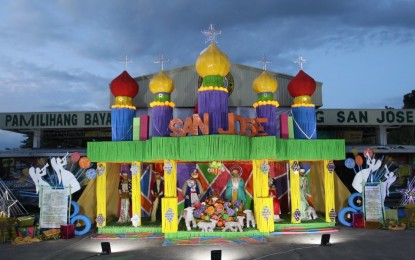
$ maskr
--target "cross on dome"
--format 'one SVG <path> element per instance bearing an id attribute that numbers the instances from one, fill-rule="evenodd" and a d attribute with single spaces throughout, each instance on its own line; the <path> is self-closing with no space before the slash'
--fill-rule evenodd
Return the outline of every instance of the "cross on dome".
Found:
<path id="1" fill-rule="evenodd" d="M 301 71 L 302 69 L 303 71 L 303 64 L 308 62 L 306 61 L 300 54 L 296 60 L 294 60 L 294 63 L 298 63 Z"/>
<path id="2" fill-rule="evenodd" d="M 169 59 L 164 57 L 164 56 L 165 55 L 161 54 L 158 59 L 155 60 L 154 63 L 162 65 L 161 66 L 161 71 L 163 71 L 164 67 L 164 63 L 170 62 L 169 61 Z"/>
<path id="3" fill-rule="evenodd" d="M 201 31 L 203 35 L 207 38 L 205 42 L 211 42 L 209 43 L 217 42 L 216 39 L 216 35 L 220 35 L 221 33 L 221 31 L 215 31 L 214 25 L 212 24 L 210 24 L 208 30 L 202 31 Z"/>
<path id="4" fill-rule="evenodd" d="M 262 60 L 258 60 L 259 63 L 262 63 L 263 67 L 263 70 L 266 71 L 267 69 L 267 64 L 272 62 L 270 61 L 272 60 L 267 60 L 265 55 L 264 53 Z"/>
<path id="5" fill-rule="evenodd" d="M 119 61 L 119 63 L 123 63 L 125 67 L 125 70 L 127 70 L 128 63 L 132 63 L 132 60 L 128 59 L 128 57 L 129 56 L 125 55 L 124 59 Z"/>

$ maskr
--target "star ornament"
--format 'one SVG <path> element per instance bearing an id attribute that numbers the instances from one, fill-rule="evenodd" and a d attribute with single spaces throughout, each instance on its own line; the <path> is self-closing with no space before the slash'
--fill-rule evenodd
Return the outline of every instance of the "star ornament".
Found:
<path id="1" fill-rule="evenodd" d="M 415 182 L 415 178 L 413 178 L 409 183 L 408 181 L 408 185 L 407 189 L 404 189 L 398 190 L 403 196 L 400 202 L 400 206 L 405 206 L 409 204 L 415 204 L 415 185 L 414 187 Z"/>
<path id="2" fill-rule="evenodd" d="M 10 211 L 12 206 L 16 204 L 18 201 L 17 199 L 16 201 L 13 197 L 9 195 L 8 191 L 5 191 L 4 195 L 2 196 L 0 196 L 0 209 L 1 215 L 6 215 L 4 216 L 9 217 L 11 216 Z"/>

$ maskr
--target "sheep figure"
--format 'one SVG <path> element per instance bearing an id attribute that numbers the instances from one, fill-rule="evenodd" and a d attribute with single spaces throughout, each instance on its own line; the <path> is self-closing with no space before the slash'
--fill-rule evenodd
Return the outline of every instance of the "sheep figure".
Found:
<path id="1" fill-rule="evenodd" d="M 191 231 L 191 227 L 190 224 L 191 222 L 194 229 L 196 226 L 196 222 L 194 218 L 193 211 L 196 208 L 192 207 L 187 207 L 182 211 L 178 220 L 178 222 L 179 224 L 182 218 L 185 220 L 186 227 L 188 231 Z"/>
<path id="2" fill-rule="evenodd" d="M 308 206 L 305 212 L 306 214 L 306 219 L 308 220 L 312 220 L 317 219 L 318 216 L 317 215 L 315 210 L 312 206 Z"/>
<path id="3" fill-rule="evenodd" d="M 227 230 L 231 230 L 233 232 L 237 232 L 239 230 L 240 232 L 244 232 L 243 231 L 242 229 L 244 225 L 243 221 L 245 217 L 241 216 L 237 216 L 238 222 L 233 221 L 229 221 L 225 223 L 225 228 L 221 231 L 226 232 Z"/>
<path id="4" fill-rule="evenodd" d="M 251 224 L 254 229 L 256 224 L 255 220 L 252 210 L 247 210 L 249 209 L 245 210 L 242 212 L 246 214 L 246 227 L 249 228 Z"/>
<path id="5" fill-rule="evenodd" d="M 201 232 L 213 232 L 214 228 L 215 228 L 218 221 L 216 220 L 211 219 L 211 222 L 198 222 L 197 225 L 201 230 Z"/>

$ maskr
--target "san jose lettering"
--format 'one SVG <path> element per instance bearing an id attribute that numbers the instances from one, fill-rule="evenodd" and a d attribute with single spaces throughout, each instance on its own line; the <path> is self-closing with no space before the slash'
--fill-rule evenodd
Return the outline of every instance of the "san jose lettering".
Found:
<path id="1" fill-rule="evenodd" d="M 317 124 L 322 125 L 409 125 L 414 124 L 415 110 L 410 109 L 394 110 L 396 109 L 373 110 L 332 110 L 328 109 L 326 110 L 322 109 L 316 111 L 316 120 Z"/>
<path id="2" fill-rule="evenodd" d="M 228 113 L 228 124 L 227 131 L 221 128 L 217 129 L 219 134 L 231 134 L 251 136 L 266 136 L 269 134 L 264 131 L 263 123 L 267 123 L 268 119 L 266 118 L 243 118 L 242 116 L 236 115 L 232 113 Z M 198 114 L 195 114 L 191 117 L 187 117 L 184 122 L 180 119 L 175 118 L 170 121 L 169 128 L 171 132 L 169 136 L 177 137 L 181 137 L 189 135 L 199 135 L 199 133 L 203 135 L 209 135 L 209 114 L 205 113 L 203 116 L 203 121 Z M 236 125 L 239 125 L 239 129 L 238 131 Z"/>

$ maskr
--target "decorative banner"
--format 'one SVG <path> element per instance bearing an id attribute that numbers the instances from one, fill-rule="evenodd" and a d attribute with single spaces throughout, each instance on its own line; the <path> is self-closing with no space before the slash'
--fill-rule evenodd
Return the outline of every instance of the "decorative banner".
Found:
<path id="1" fill-rule="evenodd" d="M 132 177 L 131 175 L 132 181 L 132 214 L 133 216 L 137 216 L 134 220 L 133 226 L 141 226 L 141 184 L 140 186 L 141 174 L 140 170 L 141 168 L 141 162 L 136 161 L 134 162 L 133 162 L 131 167 Z"/>
<path id="2" fill-rule="evenodd" d="M 175 161 L 171 160 L 165 160 L 164 163 L 165 164 L 164 171 L 165 169 L 164 178 L 164 196 L 170 198 L 177 197 L 177 169 L 177 165 Z M 169 165 L 168 169 L 166 169 L 167 164 L 168 165 Z"/>
<path id="3" fill-rule="evenodd" d="M 69 204 L 68 200 L 70 192 L 66 189 L 58 189 L 42 188 L 41 191 L 40 222 L 40 228 L 58 228 L 62 225 L 68 224 L 68 208 Z"/>
<path id="4" fill-rule="evenodd" d="M 177 197 L 175 198 L 171 198 L 163 197 L 162 200 L 162 233 L 174 233 L 178 231 L 178 201 Z"/>
<path id="5" fill-rule="evenodd" d="M 291 203 L 291 223 L 300 223 L 301 221 L 301 214 L 299 210 L 301 208 L 300 203 L 301 199 L 300 192 L 300 180 L 298 171 L 294 171 L 299 169 L 299 165 L 297 161 L 293 161 L 291 160 L 289 161 L 290 165 L 290 189 L 291 199 L 290 197 Z M 297 214 L 300 213 L 300 216 Z M 297 213 L 295 212 L 298 211 Z"/>
<path id="6" fill-rule="evenodd" d="M 324 180 L 325 202 L 325 210 L 326 222 L 335 222 L 335 218 L 333 218 L 333 214 L 332 211 L 335 207 L 335 198 L 334 177 L 334 168 L 332 172 L 330 170 L 332 166 L 329 165 L 333 164 L 334 165 L 332 161 L 330 160 L 324 160 L 323 162 L 325 167 L 324 168 Z"/>
<path id="7" fill-rule="evenodd" d="M 100 223 L 96 222 L 98 227 L 102 227 L 106 226 L 106 173 L 107 167 L 106 163 L 98 163 L 98 169 L 99 167 L 96 185 L 97 206 L 97 216 L 103 215 L 101 219 L 103 221 Z"/>
<path id="8" fill-rule="evenodd" d="M 371 183 L 370 185 L 366 184 L 364 188 L 364 205 L 365 219 L 368 221 L 374 221 L 383 223 L 383 209 L 381 191 L 381 184 L 379 183 Z"/>

